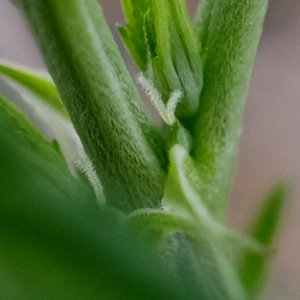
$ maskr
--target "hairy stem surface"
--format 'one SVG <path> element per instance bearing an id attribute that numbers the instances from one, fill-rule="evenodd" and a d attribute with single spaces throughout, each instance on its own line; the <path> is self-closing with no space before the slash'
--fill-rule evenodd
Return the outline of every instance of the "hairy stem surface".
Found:
<path id="1" fill-rule="evenodd" d="M 215 214 L 222 219 L 226 210 L 227 200 L 238 143 L 241 130 L 244 102 L 257 47 L 261 33 L 268 0 L 202 0 L 200 6 L 197 17 L 197 27 L 201 43 L 201 51 L 204 68 L 204 84 L 200 100 L 199 109 L 193 132 L 195 140 L 194 144 L 193 155 L 199 168 L 204 185 L 203 197 L 206 201 L 215 203 Z"/>
<path id="2" fill-rule="evenodd" d="M 163 192 L 164 174 L 162 167 L 158 133 L 150 121 L 134 85 L 130 77 L 107 25 L 97 0 L 17 0 L 17 4 L 21 7 L 29 23 L 49 69 L 84 146 L 94 165 L 103 185 L 108 204 L 116 206 L 127 211 L 140 207 L 153 207 L 158 206 Z"/>

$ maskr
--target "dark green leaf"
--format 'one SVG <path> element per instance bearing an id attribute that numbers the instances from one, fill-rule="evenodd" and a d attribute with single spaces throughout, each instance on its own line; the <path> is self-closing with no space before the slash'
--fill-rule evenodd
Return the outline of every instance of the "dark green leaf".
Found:
<path id="1" fill-rule="evenodd" d="M 204 299 L 201 293 L 197 294 L 193 286 L 188 289 L 186 283 L 180 281 L 175 277 L 170 278 L 168 274 L 160 268 L 160 262 L 155 256 L 150 245 L 144 245 L 128 230 L 124 219 L 118 211 L 102 210 L 97 206 L 93 191 L 86 182 L 71 176 L 62 158 L 50 144 L 17 112 L 13 106 L 1 98 L 0 113 L 0 264 L 0 280 L 1 298 L 8 300 L 75 299 Z"/>

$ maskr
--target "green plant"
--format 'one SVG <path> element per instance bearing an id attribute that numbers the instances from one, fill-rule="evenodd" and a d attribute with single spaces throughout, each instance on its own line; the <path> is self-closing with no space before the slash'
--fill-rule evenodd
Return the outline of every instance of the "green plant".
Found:
<path id="1" fill-rule="evenodd" d="M 0 73 L 15 85 L 53 130 L 55 139 L 49 142 L 17 108 L 3 97 L 0 98 L 0 180 L 1 202 L 0 234 L 1 295 L 7 299 L 256 299 L 263 284 L 269 250 L 276 229 L 286 192 L 283 186 L 277 186 L 266 200 L 265 207 L 249 235 L 231 230 L 225 222 L 229 190 L 242 121 L 244 100 L 267 5 L 267 0 L 202 0 L 194 23 L 189 17 L 184 0 L 121 0 L 127 22 L 119 31 L 125 45 L 141 71 L 136 80 L 152 102 L 163 120 L 162 125 L 156 125 L 145 108 L 137 88 L 126 67 L 104 18 L 101 8 L 96 0 L 14 0 L 26 18 L 54 81 L 44 76 L 4 62 L 0 62 Z M 73 124 L 86 152 L 74 150 L 74 140 L 67 139 L 63 128 L 55 126 L 55 122 Z"/>

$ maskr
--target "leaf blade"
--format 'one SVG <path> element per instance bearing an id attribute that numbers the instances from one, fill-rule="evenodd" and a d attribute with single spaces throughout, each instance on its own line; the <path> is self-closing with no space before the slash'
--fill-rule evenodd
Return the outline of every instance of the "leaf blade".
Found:
<path id="1" fill-rule="evenodd" d="M 185 1 L 170 1 L 160 0 L 140 1 L 124 0 L 122 3 L 124 12 L 127 19 L 127 25 L 121 29 L 121 35 L 125 44 L 131 44 L 127 48 L 139 66 L 142 59 L 143 63 L 141 69 L 149 80 L 152 80 L 155 86 L 160 92 L 165 103 L 172 93 L 178 91 L 182 93 L 182 98 L 178 104 L 176 110 L 176 116 L 182 120 L 186 120 L 195 115 L 199 104 L 199 97 L 202 86 L 202 65 L 200 57 L 200 45 L 195 30 L 189 17 Z M 137 59 L 136 52 L 143 56 Z"/>
<path id="2" fill-rule="evenodd" d="M 70 297 L 74 299 L 141 299 L 145 297 L 152 299 L 182 299 L 186 296 L 190 299 L 198 299 L 203 297 L 192 291 L 185 291 L 185 286 L 175 278 L 170 279 L 166 271 L 157 272 L 160 263 L 150 245 L 145 245 L 129 231 L 121 213 L 113 210 L 100 210 L 91 187 L 84 181 L 72 177 L 63 159 L 55 150 L 8 101 L 0 98 L 0 221 L 0 278 L 1 296 L 7 299 L 63 299 Z"/>
<path id="3" fill-rule="evenodd" d="M 275 238 L 285 205 L 288 194 L 288 188 L 284 185 L 276 185 L 267 197 L 260 212 L 252 226 L 250 233 L 254 239 L 267 247 L 271 247 L 274 239 Z M 259 292 L 263 286 L 267 271 L 268 260 L 270 253 L 264 255 L 248 250 L 243 253 L 240 268 L 241 277 L 250 295 L 254 298 Z"/>
<path id="4" fill-rule="evenodd" d="M 209 299 L 247 299 L 246 295 L 239 277 L 237 269 L 230 259 L 227 250 L 224 246 L 225 241 L 232 235 L 229 229 L 214 219 L 209 207 L 209 203 L 202 201 L 201 195 L 201 191 L 198 186 L 199 182 L 195 175 L 194 165 L 189 163 L 192 159 L 184 147 L 176 144 L 170 151 L 170 164 L 169 173 L 167 178 L 164 198 L 163 203 L 167 210 L 180 216 L 190 221 L 193 225 L 195 234 L 191 236 L 187 231 L 187 240 L 181 239 L 182 244 L 180 248 L 186 251 L 181 258 L 177 258 L 176 263 L 183 263 L 183 272 L 192 272 L 194 279 L 199 285 L 200 288 Z M 238 237 L 234 242 L 239 241 Z"/>
<path id="5" fill-rule="evenodd" d="M 5 61 L 0 60 L 0 74 L 7 77 L 14 82 L 24 87 L 34 94 L 38 96 L 38 98 L 44 102 L 65 118 L 68 118 L 65 108 L 62 102 L 55 86 L 53 82 L 48 78 L 37 72 L 27 70 L 23 67 L 15 65 Z"/>

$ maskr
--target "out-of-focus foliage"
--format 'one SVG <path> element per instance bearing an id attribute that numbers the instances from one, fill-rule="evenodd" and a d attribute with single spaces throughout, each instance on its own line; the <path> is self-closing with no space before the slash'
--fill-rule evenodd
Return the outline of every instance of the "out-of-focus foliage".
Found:
<path id="1" fill-rule="evenodd" d="M 44 74 L 40 74 L 29 70 L 23 69 L 15 65 L 9 64 L 4 61 L 0 61 L 0 74 L 5 76 L 11 80 L 15 82 L 21 86 L 27 89 L 34 94 L 38 96 L 38 100 L 39 99 L 43 101 L 52 108 L 59 113 L 64 117 L 67 117 L 66 111 L 60 99 L 60 97 L 54 84 L 51 79 L 46 77 Z"/>
<path id="2" fill-rule="evenodd" d="M 187 290 L 184 282 L 179 281 L 176 277 L 170 278 L 165 270 L 160 269 L 159 260 L 155 255 L 151 245 L 138 239 L 127 227 L 124 216 L 116 210 L 99 208 L 94 193 L 84 177 L 75 178 L 70 174 L 62 157 L 50 143 L 46 141 L 14 107 L 1 97 L 0 108 L 0 188 L 1 193 L 0 228 L 0 283 L 1 297 L 6 299 L 146 299 L 195 299 L 201 295 L 192 290 Z"/>
<path id="3" fill-rule="evenodd" d="M 267 5 L 267 0 L 204 0 L 200 3 L 195 25 L 190 18 L 184 0 L 121 0 L 127 24 L 119 29 L 122 39 L 141 71 L 137 80 L 161 115 L 164 124 L 160 127 L 154 124 L 116 46 L 97 0 L 13 0 L 26 17 L 54 82 L 33 72 L 1 62 L 0 72 L 18 87 L 24 88 L 39 98 L 39 103 L 45 103 L 74 125 L 85 151 L 80 155 L 72 149 L 72 155 L 61 154 L 65 135 L 59 135 L 58 141 L 48 141 L 15 106 L 1 96 L 0 103 L 0 290 L 3 299 L 176 299 L 239 300 L 256 298 L 265 278 L 268 251 L 276 232 L 285 196 L 285 187 L 280 187 L 272 193 L 249 236 L 230 229 L 225 221 L 228 193 L 241 128 L 244 100 Z"/>
<path id="4" fill-rule="evenodd" d="M 262 288 L 266 278 L 266 270 L 269 257 L 272 253 L 272 243 L 278 228 L 284 206 L 287 196 L 287 188 L 283 185 L 278 185 L 273 189 L 266 199 L 264 205 L 253 226 L 250 233 L 255 239 L 267 247 L 269 247 L 268 251 L 263 255 L 252 251 L 248 249 L 243 255 L 240 270 L 241 276 L 244 283 L 249 292 L 253 297 L 257 297 Z"/>

